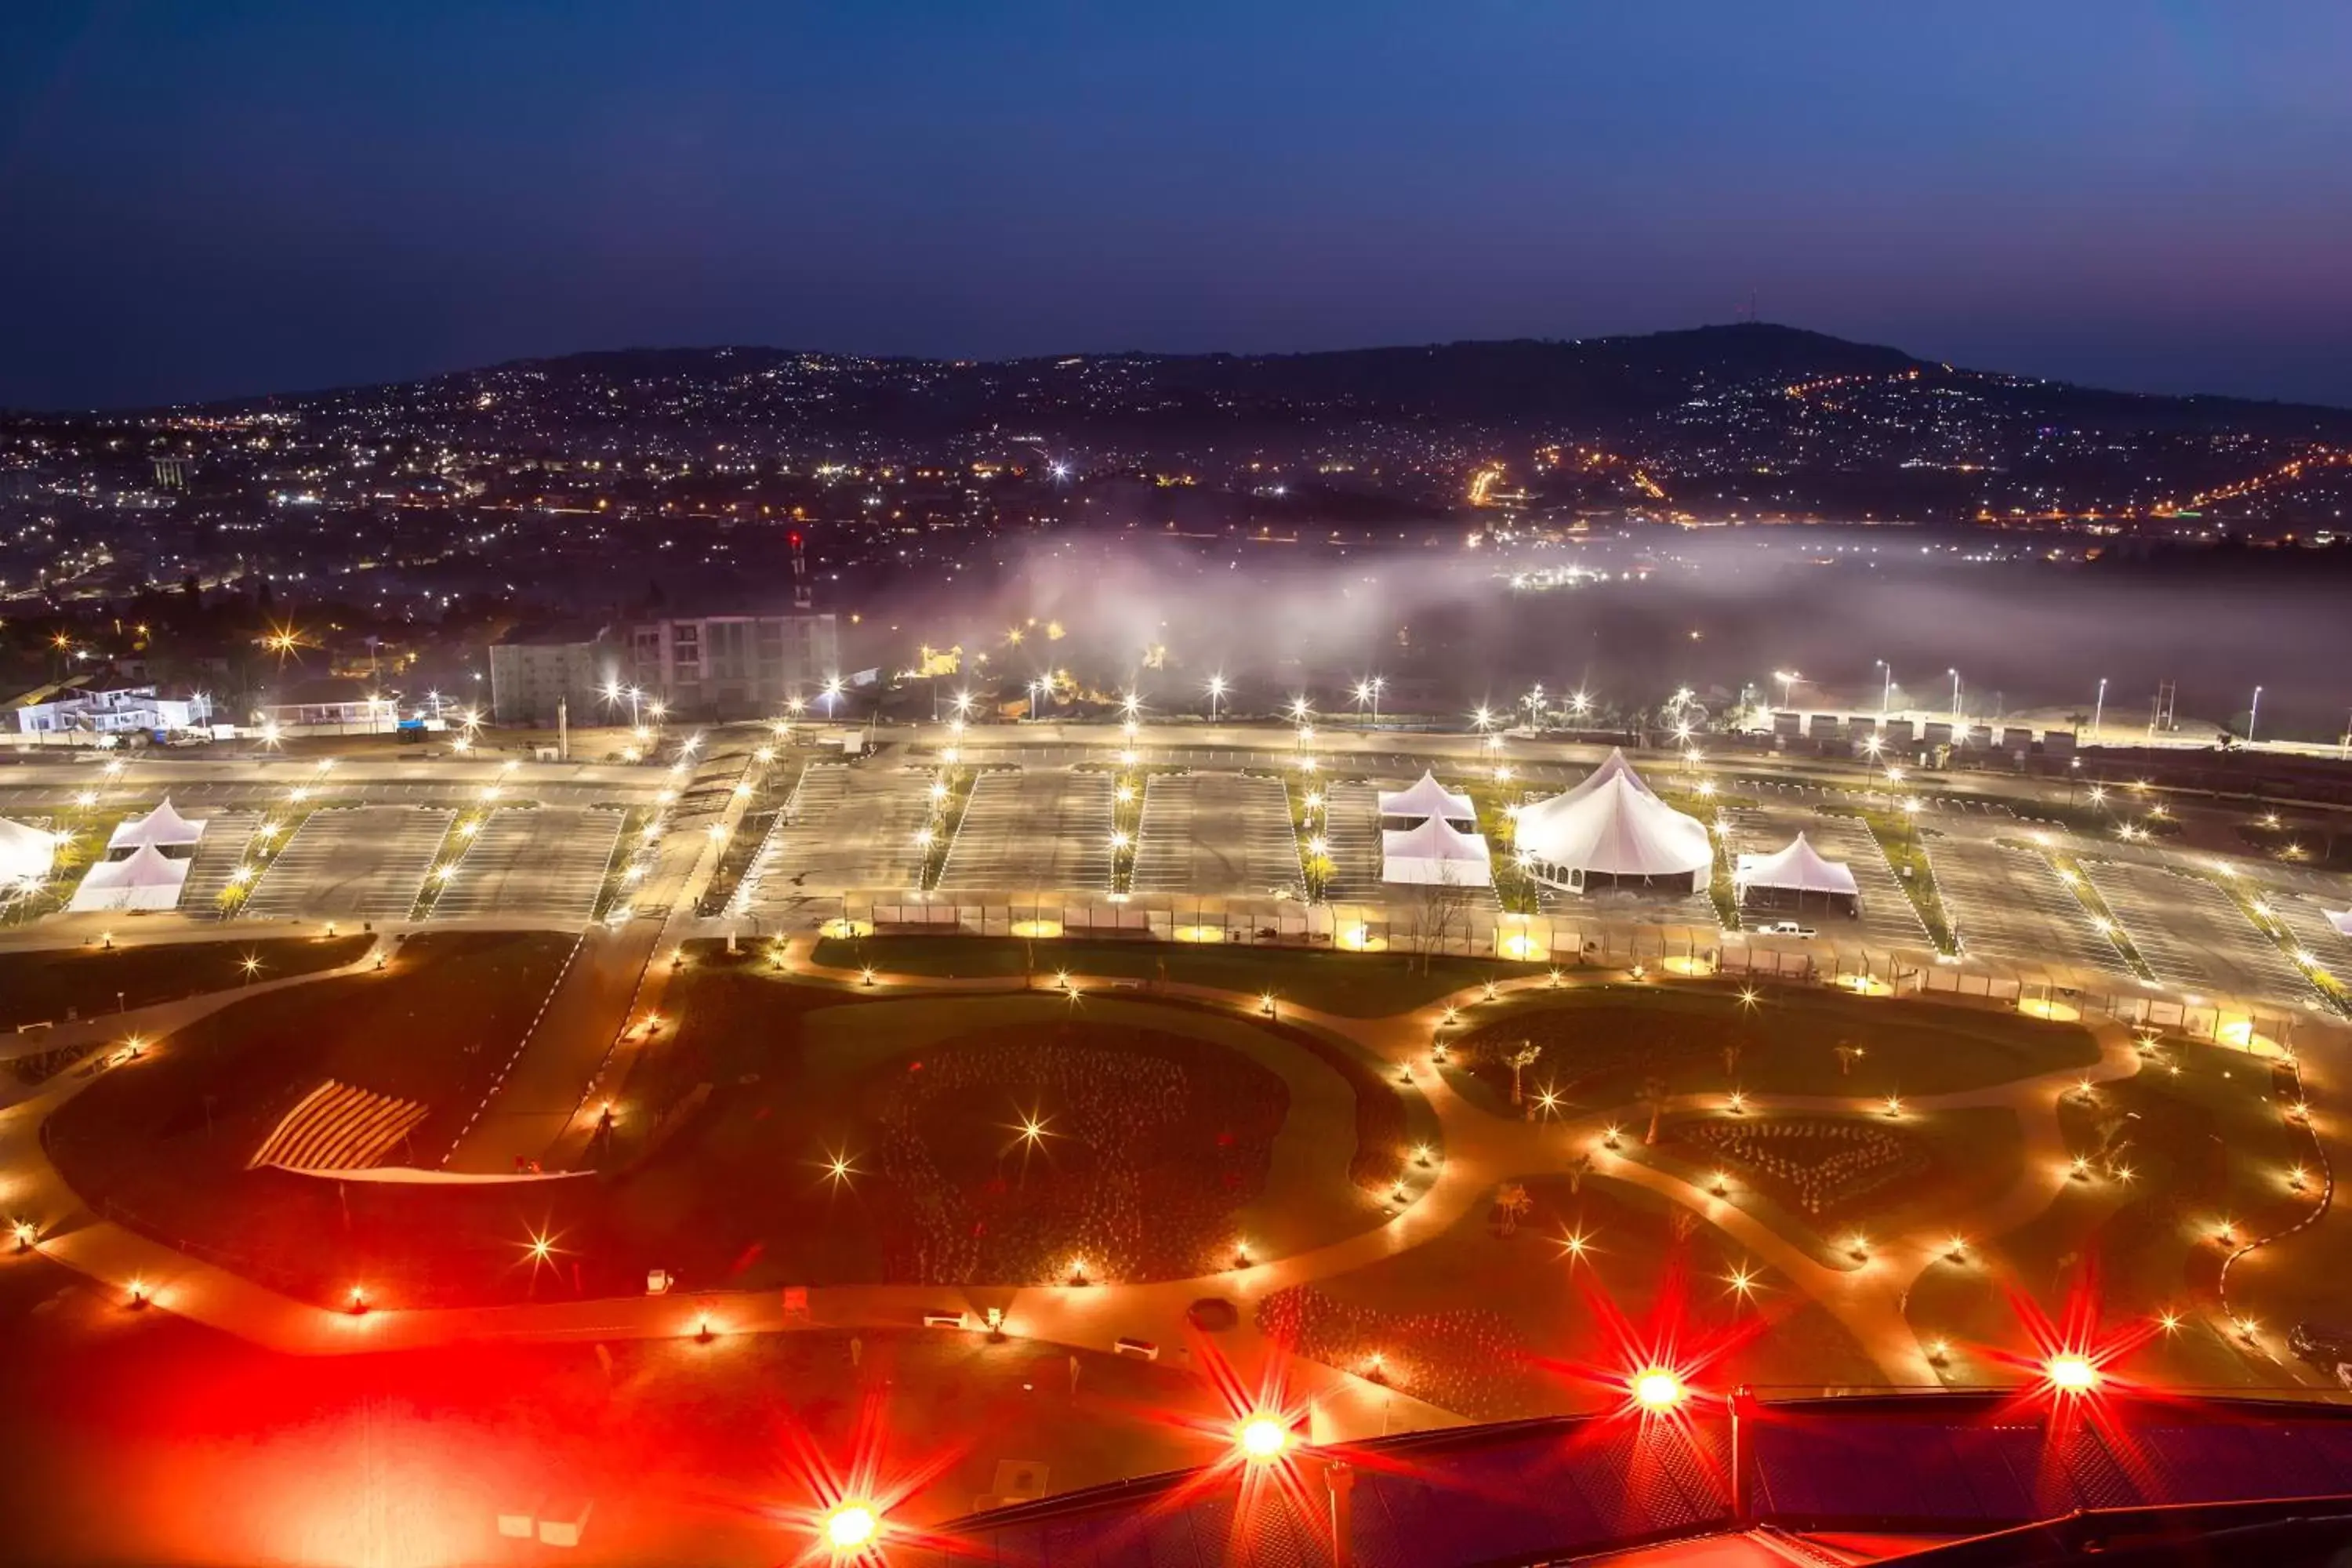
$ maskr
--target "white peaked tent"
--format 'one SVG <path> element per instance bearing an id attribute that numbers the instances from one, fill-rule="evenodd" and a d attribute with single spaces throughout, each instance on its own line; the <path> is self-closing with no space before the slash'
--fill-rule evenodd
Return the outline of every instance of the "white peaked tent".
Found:
<path id="1" fill-rule="evenodd" d="M 109 851 L 151 847 L 192 847 L 202 838 L 206 824 L 190 820 L 178 814 L 167 795 L 145 816 L 125 820 L 117 826 L 110 839 Z"/>
<path id="2" fill-rule="evenodd" d="M 1454 829 L 1444 818 L 1433 816 L 1412 828 L 1382 832 L 1382 882 L 1393 884 L 1430 884 L 1467 887 L 1491 886 L 1492 878 L 1490 851 L 1483 836 Z"/>
<path id="3" fill-rule="evenodd" d="M 1597 792 L 1617 778 L 1624 779 L 1642 795 L 1654 798 L 1654 792 L 1624 757 L 1621 749 L 1612 747 L 1609 755 L 1598 768 L 1559 798 L 1561 802 L 1573 801 Z"/>
<path id="4" fill-rule="evenodd" d="M 2322 911 L 2326 918 L 2339 934 L 2352 937 L 2352 908 L 2342 911 Z"/>
<path id="5" fill-rule="evenodd" d="M 177 907 L 191 864 L 188 860 L 167 858 L 154 844 L 142 844 L 129 858 L 94 865 L 83 879 L 68 908 L 76 912 L 104 910 L 168 910 Z"/>
<path id="6" fill-rule="evenodd" d="M 1828 859 L 1815 850 L 1805 835 L 1801 832 L 1790 845 L 1772 854 L 1741 854 L 1737 860 L 1735 879 L 1743 896 L 1751 889 L 1805 894 L 1815 893 L 1859 900 L 1859 889 L 1854 876 L 1846 863 Z"/>
<path id="7" fill-rule="evenodd" d="M 52 834 L 13 820 L 0 817 L 0 888 L 29 883 L 47 877 L 55 864 L 56 840 Z"/>
<path id="8" fill-rule="evenodd" d="M 1475 820 L 1475 806 L 1468 796 L 1449 792 L 1434 778 L 1433 773 L 1425 770 L 1421 778 L 1404 791 L 1380 793 L 1378 801 L 1380 816 L 1415 819 Z"/>
<path id="9" fill-rule="evenodd" d="M 1715 856 L 1707 827 L 1698 820 L 1665 805 L 1642 785 L 1630 768 L 1622 768 L 1592 788 L 1591 779 L 1572 792 L 1528 805 L 1517 816 L 1516 841 L 1519 851 L 1531 858 L 1538 879 L 1580 891 L 1588 876 L 1649 880 L 1685 880 L 1694 892 L 1706 887 Z"/>

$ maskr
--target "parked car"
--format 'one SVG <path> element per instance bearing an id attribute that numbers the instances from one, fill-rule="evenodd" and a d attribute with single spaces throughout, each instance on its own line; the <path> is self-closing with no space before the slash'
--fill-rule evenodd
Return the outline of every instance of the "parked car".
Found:
<path id="1" fill-rule="evenodd" d="M 1817 934 L 1816 930 L 1791 920 L 1782 920 L 1764 923 L 1753 929 L 1759 934 L 1787 936 L 1801 938 L 1814 938 Z"/>

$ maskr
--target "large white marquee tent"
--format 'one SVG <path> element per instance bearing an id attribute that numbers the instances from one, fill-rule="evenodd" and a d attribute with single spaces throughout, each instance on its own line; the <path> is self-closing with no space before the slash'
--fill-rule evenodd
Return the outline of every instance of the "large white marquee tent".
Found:
<path id="1" fill-rule="evenodd" d="M 1380 816 L 1386 817 L 1475 822 L 1475 808 L 1471 797 L 1447 791 L 1433 776 L 1433 773 L 1425 770 L 1419 780 L 1403 791 L 1381 791 L 1378 799 Z"/>
<path id="2" fill-rule="evenodd" d="M 116 827 L 109 841 L 110 853 L 145 847 L 173 847 L 194 846 L 201 840 L 206 825 L 201 821 L 191 821 L 177 812 L 167 795 L 145 816 L 126 819 Z"/>
<path id="3" fill-rule="evenodd" d="M 56 842 L 52 834 L 10 819 L 0 818 L 0 888 L 26 885 L 46 878 L 55 867 Z"/>
<path id="4" fill-rule="evenodd" d="M 142 844 L 128 858 L 94 865 L 87 873 L 68 907 L 74 912 L 106 910 L 169 910 L 178 906 L 191 861 L 168 858 L 153 844 Z"/>
<path id="5" fill-rule="evenodd" d="M 1602 876 L 1615 880 L 1685 883 L 1693 892 L 1706 888 L 1714 865 L 1714 848 L 1706 825 L 1660 801 L 1617 752 L 1599 769 L 1570 792 L 1525 806 L 1517 816 L 1516 846 L 1539 881 L 1581 891 L 1589 877 Z"/>
<path id="6" fill-rule="evenodd" d="M 1382 882 L 1391 884 L 1487 887 L 1492 883 L 1491 855 L 1484 836 L 1454 830 L 1443 817 L 1432 816 L 1412 828 L 1382 832 Z"/>

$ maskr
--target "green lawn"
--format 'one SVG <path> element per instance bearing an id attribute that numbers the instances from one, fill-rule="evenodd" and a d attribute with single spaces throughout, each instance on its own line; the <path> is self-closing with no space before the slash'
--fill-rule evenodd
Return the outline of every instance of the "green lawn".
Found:
<path id="1" fill-rule="evenodd" d="M 0 952 L 0 1029 L 41 1021 L 63 1023 L 75 1010 L 84 1016 L 243 985 L 247 978 L 243 961 L 250 957 L 260 961 L 255 979 L 275 979 L 338 967 L 359 959 L 374 942 L 370 935 L 332 938 L 270 938 L 247 941 L 197 942 L 119 946 L 109 951 L 93 942 L 78 948 Z"/>
<path id="2" fill-rule="evenodd" d="M 1173 943 L 886 935 L 859 939 L 822 939 L 814 948 L 815 963 L 849 970 L 869 963 L 884 973 L 1013 979 L 1032 973 L 1045 984 L 1058 971 L 1149 981 L 1156 979 L 1217 987 L 1251 996 L 1271 989 L 1283 1000 L 1341 1016 L 1372 1017 L 1410 1010 L 1454 991 L 1525 970 L 1498 961 L 1435 957 L 1424 974 L 1418 960 L 1405 955 L 1340 953 Z"/>
<path id="3" fill-rule="evenodd" d="M 1523 1072 L 1527 1092 L 1556 1091 L 1565 1111 L 1629 1105 L 1654 1073 L 1676 1094 L 1725 1092 L 1735 1087 L 1760 1095 L 1916 1096 L 1974 1089 L 2043 1073 L 2089 1066 L 2099 1058 L 2095 1040 L 2080 1026 L 1931 1003 L 1764 986 L 1750 1006 L 1729 986 L 1613 984 L 1517 993 L 1464 1011 L 1461 1032 L 1449 1037 L 1457 1083 L 1480 1085 L 1471 1098 L 1499 1114 L 1509 1115 L 1507 1056 L 1523 1043 L 1541 1047 L 1541 1056 Z M 1861 1052 L 1843 1069 L 1841 1045 Z"/>
<path id="4" fill-rule="evenodd" d="M 552 934 L 464 931 L 412 936 L 388 970 L 321 980 L 234 1003 L 162 1039 L 142 1058 L 110 1069 L 58 1109 L 44 1130 L 50 1152 L 69 1184 L 94 1208 L 169 1243 L 227 1259 L 279 1288 L 333 1301 L 355 1277 L 401 1280 L 406 1300 L 457 1299 L 501 1278 L 525 1229 L 514 1208 L 527 1195 L 537 1218 L 544 1189 L 529 1193 L 341 1184 L 246 1165 L 289 1110 L 327 1079 L 387 1097 L 424 1102 L 428 1111 L 392 1160 L 435 1169 L 515 1049 L 561 970 L 572 939 Z"/>
<path id="5" fill-rule="evenodd" d="M 1342 1045 L 1201 1007 L 1097 995 L 1073 1006 L 1047 994 L 854 999 L 773 976 L 750 963 L 693 964 L 676 1000 L 680 1058 L 699 1063 L 719 1089 L 694 1121 L 614 1188 L 616 1245 L 656 1250 L 692 1279 L 723 1272 L 752 1284 L 922 1279 L 1032 1284 L 1043 1259 L 1089 1252 L 1124 1277 L 1213 1272 L 1243 1239 L 1262 1258 L 1314 1247 L 1378 1222 L 1378 1205 L 1350 1177 L 1352 1157 L 1370 1126 L 1392 1170 L 1396 1143 L 1433 1135 L 1433 1119 L 1365 1072 L 1361 1080 L 1391 1114 L 1366 1119 Z M 1106 1091 L 1105 1066 L 1148 1058 L 1169 1065 L 1144 1074 L 1175 1099 L 1126 1133 L 1138 1146 L 1111 1149 L 1102 1142 L 1134 1102 Z M 1141 1184 L 1134 1193 L 1096 1191 L 1097 1173 Z M 1265 1105 L 1274 1108 L 1272 1142 L 1250 1130 Z M 940 1234 L 933 1205 L 963 1215 Z M 1122 1215 L 1157 1215 L 1139 1237 Z M 1019 1128 L 1034 1117 L 1043 1131 L 1024 1146 Z"/>

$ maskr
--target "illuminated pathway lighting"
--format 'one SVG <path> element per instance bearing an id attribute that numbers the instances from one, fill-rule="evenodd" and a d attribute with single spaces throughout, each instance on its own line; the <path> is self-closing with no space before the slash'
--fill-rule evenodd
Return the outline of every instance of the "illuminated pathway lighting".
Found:
<path id="1" fill-rule="evenodd" d="M 2064 1352 L 2051 1358 L 2046 1366 L 2046 1374 L 2053 1387 L 2062 1393 L 2081 1394 L 2089 1392 L 2097 1386 L 2100 1377 L 2097 1368 L 2086 1356 L 2074 1352 Z"/>
<path id="2" fill-rule="evenodd" d="M 1054 920 L 1034 919 L 1014 922 L 1010 929 L 1013 935 L 1024 938 L 1056 938 L 1062 936 L 1064 929 L 1061 922 Z"/>
<path id="3" fill-rule="evenodd" d="M 1173 940 L 1181 942 L 1202 944 L 1223 943 L 1226 936 L 1225 929 L 1222 925 L 1189 924 L 1174 927 L 1171 932 Z"/>
<path id="4" fill-rule="evenodd" d="M 1635 1402 L 1644 1411 L 1661 1413 L 1671 1410 L 1679 1405 L 1687 1395 L 1687 1388 L 1681 1376 L 1670 1369 L 1652 1367 L 1636 1373 L 1629 1384 Z"/>
<path id="5" fill-rule="evenodd" d="M 1236 1445 L 1244 1458 L 1253 1463 L 1268 1463 L 1279 1458 L 1289 1447 L 1291 1436 L 1288 1427 L 1277 1416 L 1260 1413 L 1242 1422 L 1236 1430 Z"/>
<path id="6" fill-rule="evenodd" d="M 865 1503 L 850 1502 L 835 1507 L 824 1519 L 824 1532 L 826 1542 L 837 1555 L 859 1552 L 874 1541 L 879 1531 L 879 1517 L 872 1507 Z"/>

